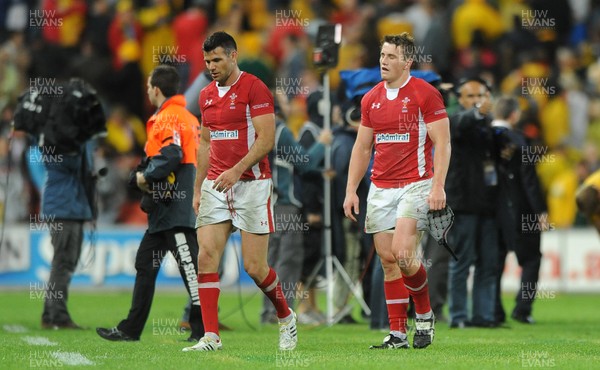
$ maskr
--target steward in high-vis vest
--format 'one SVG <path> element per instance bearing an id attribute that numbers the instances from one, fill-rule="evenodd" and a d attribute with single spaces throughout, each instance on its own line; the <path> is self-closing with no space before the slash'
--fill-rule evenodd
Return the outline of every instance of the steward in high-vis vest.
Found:
<path id="1" fill-rule="evenodd" d="M 185 97 L 176 94 L 179 83 L 179 76 L 175 68 L 162 65 L 153 70 L 148 80 L 147 91 L 150 102 L 158 108 L 154 115 L 147 121 L 147 142 L 145 148 L 147 157 L 132 175 L 131 184 L 136 185 L 144 194 L 141 207 L 148 213 L 149 226 L 140 244 L 135 260 L 136 276 L 132 302 L 128 317 L 113 328 L 97 328 L 97 333 L 105 339 L 115 341 L 135 341 L 139 340 L 150 311 L 155 288 L 155 281 L 163 259 L 169 250 L 174 257 L 193 304 L 189 320 L 192 331 L 189 340 L 196 343 L 204 334 L 198 293 L 197 272 L 198 245 L 195 232 L 195 213 L 193 209 L 193 188 L 196 170 L 197 135 L 199 123 L 195 117 L 185 109 Z"/>
<path id="2" fill-rule="evenodd" d="M 149 225 L 149 232 L 153 233 L 177 227 L 195 227 L 195 213 L 192 208 L 193 188 L 196 170 L 196 155 L 199 123 L 195 116 L 185 109 L 186 100 L 182 95 L 174 95 L 165 100 L 154 115 L 147 122 L 147 135 L 145 168 L 140 171 L 146 182 L 149 191 L 144 194 L 147 199 L 143 204 L 149 203 L 148 217 Z"/>

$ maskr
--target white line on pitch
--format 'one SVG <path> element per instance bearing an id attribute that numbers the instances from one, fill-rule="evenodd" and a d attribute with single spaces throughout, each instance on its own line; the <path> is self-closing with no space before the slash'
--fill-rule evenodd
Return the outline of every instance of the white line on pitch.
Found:
<path id="1" fill-rule="evenodd" d="M 93 362 L 81 354 L 77 352 L 52 352 L 52 356 L 56 358 L 64 364 L 77 366 L 78 365 L 95 365 Z"/>
<path id="2" fill-rule="evenodd" d="M 54 346 L 58 344 L 58 343 L 50 341 L 49 339 L 45 337 L 33 336 L 23 336 L 25 337 L 21 337 L 21 339 L 31 345 L 38 346 Z"/>
<path id="3" fill-rule="evenodd" d="M 3 327 L 4 331 L 12 333 L 24 333 L 28 331 L 28 329 L 21 325 L 15 324 L 5 324 L 7 325 L 3 325 Z"/>

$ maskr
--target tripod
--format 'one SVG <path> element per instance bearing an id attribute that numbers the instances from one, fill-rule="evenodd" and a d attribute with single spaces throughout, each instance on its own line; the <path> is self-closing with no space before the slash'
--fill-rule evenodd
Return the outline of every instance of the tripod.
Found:
<path id="1" fill-rule="evenodd" d="M 325 262 L 327 286 L 327 321 L 328 325 L 332 325 L 336 323 L 350 311 L 351 307 L 347 306 L 334 316 L 334 284 L 333 277 L 335 268 L 346 284 L 365 312 L 370 315 L 371 311 L 367 304 L 363 298 L 362 293 L 357 284 L 354 284 L 337 257 L 332 254 L 331 206 L 331 180 L 330 176 L 324 176 L 324 208 L 323 212 L 324 216 L 323 220 L 324 228 L 324 256 L 319 261 L 308 278 L 308 282 L 312 282 Z M 324 117 L 323 128 L 327 130 L 331 129 L 331 108 L 329 78 L 328 71 L 325 70 L 323 76 L 323 93 L 322 112 Z M 325 173 L 331 172 L 331 145 L 325 145 Z"/>

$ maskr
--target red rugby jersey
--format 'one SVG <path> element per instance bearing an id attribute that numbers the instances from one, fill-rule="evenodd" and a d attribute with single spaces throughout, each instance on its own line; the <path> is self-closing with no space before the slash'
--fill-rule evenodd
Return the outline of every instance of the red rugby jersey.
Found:
<path id="1" fill-rule="evenodd" d="M 432 166 L 432 143 L 427 133 L 427 124 L 447 117 L 446 111 L 441 94 L 432 86 L 424 80 L 410 76 L 404 85 L 397 89 L 387 89 L 383 80 L 364 96 L 361 102 L 361 124 L 373 129 L 375 153 L 371 179 L 376 186 L 382 188 L 395 188 L 402 187 L 410 183 L 433 177 Z"/>
<path id="2" fill-rule="evenodd" d="M 224 171 L 233 167 L 249 152 L 249 148 L 253 145 L 257 136 L 252 121 L 253 117 L 274 113 L 273 97 L 266 85 L 254 75 L 242 72 L 236 81 L 230 86 L 221 87 L 214 81 L 208 85 L 200 92 L 199 101 L 202 119 L 202 125 L 210 131 L 210 151 L 209 168 L 207 176 L 208 180 L 214 180 Z M 243 173 L 240 179 L 244 180 L 263 179 L 270 178 L 271 174 L 267 156 Z"/>

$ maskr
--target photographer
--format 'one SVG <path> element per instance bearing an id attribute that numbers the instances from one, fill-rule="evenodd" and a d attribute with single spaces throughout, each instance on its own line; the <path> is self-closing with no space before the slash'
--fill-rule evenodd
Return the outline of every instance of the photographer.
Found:
<path id="1" fill-rule="evenodd" d="M 466 326 L 485 327 L 496 327 L 494 315 L 498 245 L 498 232 L 495 219 L 495 204 L 498 183 L 495 156 L 491 112 L 492 105 L 490 91 L 486 81 L 476 77 L 462 80 L 458 86 L 459 103 L 463 109 L 450 117 L 451 138 L 453 151 L 450 163 L 446 187 L 449 206 L 454 210 L 455 216 L 454 224 L 448 235 L 449 244 L 453 246 L 459 261 L 451 260 L 449 266 L 449 302 L 450 328 L 462 328 Z M 475 265 L 472 296 L 472 319 L 468 319 L 467 294 L 467 281 L 471 265 Z"/>

